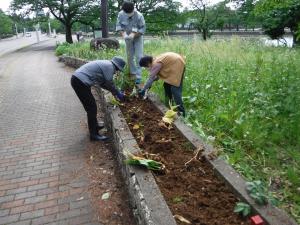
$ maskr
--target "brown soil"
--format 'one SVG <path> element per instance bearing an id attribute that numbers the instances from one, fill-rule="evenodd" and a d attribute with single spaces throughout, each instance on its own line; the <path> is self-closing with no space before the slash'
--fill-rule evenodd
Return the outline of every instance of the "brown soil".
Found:
<path id="1" fill-rule="evenodd" d="M 154 174 L 157 183 L 165 199 L 173 214 L 180 215 L 195 225 L 245 225 L 249 223 L 234 212 L 233 212 L 235 204 L 238 200 L 225 184 L 214 175 L 213 169 L 204 157 L 192 161 L 185 167 L 185 163 L 195 156 L 195 152 L 193 146 L 181 135 L 179 131 L 173 128 L 169 129 L 165 127 L 160 123 L 162 115 L 150 101 L 144 101 L 137 99 L 132 99 L 122 106 L 121 109 L 133 134 L 142 150 L 147 153 L 158 154 L 157 157 L 166 165 L 166 172 L 163 174 Z M 139 124 L 139 129 L 132 129 L 135 124 Z M 187 224 L 177 220 L 178 224 L 183 225 Z"/>

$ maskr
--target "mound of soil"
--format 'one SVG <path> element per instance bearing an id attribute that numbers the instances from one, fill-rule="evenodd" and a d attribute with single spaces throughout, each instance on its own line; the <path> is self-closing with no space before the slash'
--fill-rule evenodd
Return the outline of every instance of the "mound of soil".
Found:
<path id="1" fill-rule="evenodd" d="M 193 225 L 245 225 L 250 223 L 233 212 L 235 205 L 238 200 L 225 184 L 215 175 L 211 166 L 202 156 L 200 159 L 193 160 L 187 165 L 185 165 L 195 154 L 194 148 L 188 140 L 182 136 L 178 130 L 173 128 L 169 129 L 161 124 L 162 115 L 150 101 L 144 101 L 137 99 L 132 99 L 122 106 L 121 109 L 132 132 L 144 153 L 159 154 L 159 157 L 166 167 L 166 172 L 162 174 L 154 174 L 157 183 L 167 203 L 173 214 L 179 215 L 190 221 Z M 187 224 L 177 220 L 178 224 L 183 225 Z"/>

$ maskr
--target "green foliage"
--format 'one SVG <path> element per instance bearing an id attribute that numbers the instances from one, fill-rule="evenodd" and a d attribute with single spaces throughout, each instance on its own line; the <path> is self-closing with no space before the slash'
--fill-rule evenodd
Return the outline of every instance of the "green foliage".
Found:
<path id="1" fill-rule="evenodd" d="M 284 1 L 268 0 L 262 0 L 258 2 L 256 9 L 256 14 L 262 16 L 263 20 L 263 28 L 265 29 L 265 33 L 271 37 L 272 39 L 276 39 L 282 37 L 285 32 L 284 28 L 289 27 L 295 36 L 300 22 L 300 2 L 297 0 L 288 0 Z M 295 37 L 294 41 L 297 42 Z"/>
<path id="2" fill-rule="evenodd" d="M 235 207 L 234 210 L 235 213 L 239 213 L 240 214 L 244 217 L 248 216 L 248 214 L 249 216 L 251 212 L 251 208 L 249 204 L 241 202 L 238 202 Z"/>
<path id="3" fill-rule="evenodd" d="M 268 203 L 268 199 L 265 193 L 266 193 L 266 191 L 261 181 L 254 181 L 252 182 L 247 182 L 246 185 L 246 189 L 251 198 L 253 198 L 257 204 L 262 205 L 266 205 Z"/>
<path id="4" fill-rule="evenodd" d="M 145 41 L 145 54 L 157 55 L 164 52 L 171 51 L 179 53 L 186 56 L 187 67 L 184 81 L 183 98 L 187 113 L 186 121 L 203 139 L 214 140 L 213 144 L 218 147 L 231 165 L 249 180 L 262 180 L 265 185 L 271 182 L 271 186 L 272 194 L 279 200 L 280 206 L 285 209 L 300 222 L 300 200 L 298 191 L 299 181 L 296 177 L 300 174 L 300 77 L 300 50 L 277 47 L 267 47 L 257 41 L 243 41 L 237 38 L 229 40 L 210 40 L 206 42 L 202 42 L 197 39 L 168 39 Z M 66 54 L 88 59 L 103 59 L 110 58 L 114 55 L 126 56 L 123 45 L 120 50 L 107 53 L 103 51 L 90 51 L 88 43 L 72 45 L 66 50 Z M 155 82 L 151 89 L 163 99 L 164 91 L 160 82 Z M 279 184 L 274 186 L 277 177 L 281 178 Z M 149 73 L 144 70 L 144 76 Z M 270 199 L 269 194 L 264 194 Z"/>
<path id="5" fill-rule="evenodd" d="M 100 3 L 96 1 L 92 0 L 83 0 L 79 1 L 75 0 L 64 1 L 48 0 L 38 0 L 40 1 L 32 0 L 13 0 L 11 6 L 13 10 L 18 11 L 24 11 L 28 14 L 41 10 L 45 8 L 49 10 L 52 15 L 65 26 L 66 36 L 66 41 L 69 43 L 73 43 L 72 36 L 72 27 L 75 22 L 81 22 L 85 24 L 91 24 L 94 20 L 94 19 L 99 17 L 99 13 L 95 13 L 99 8 Z"/>
<path id="6" fill-rule="evenodd" d="M 0 38 L 3 36 L 4 37 L 8 35 L 13 33 L 14 32 L 13 29 L 13 22 L 10 18 L 9 16 L 8 16 L 0 9 Z"/>
<path id="7" fill-rule="evenodd" d="M 148 169 L 149 170 L 153 170 L 155 171 L 162 170 L 163 166 L 162 163 L 158 162 L 154 160 L 147 159 L 141 158 L 131 158 L 133 159 L 129 159 L 125 160 L 125 163 L 129 165 L 135 165 L 142 166 Z"/>
<path id="8" fill-rule="evenodd" d="M 183 202 L 184 198 L 183 200 L 183 197 L 177 196 L 173 198 L 172 201 L 174 203 L 179 203 Z"/>
<path id="9" fill-rule="evenodd" d="M 59 44 L 56 46 L 56 48 L 55 52 L 56 56 L 60 56 L 66 53 L 70 47 L 70 44 L 66 42 Z"/>

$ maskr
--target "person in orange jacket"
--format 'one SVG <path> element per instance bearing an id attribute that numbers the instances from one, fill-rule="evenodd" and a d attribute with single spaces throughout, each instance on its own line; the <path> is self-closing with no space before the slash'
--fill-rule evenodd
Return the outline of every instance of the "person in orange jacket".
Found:
<path id="1" fill-rule="evenodd" d="M 172 52 L 166 52 L 156 57 L 150 56 L 146 56 L 142 57 L 139 63 L 141 67 L 148 68 L 150 74 L 148 79 L 143 89 L 139 90 L 139 95 L 144 97 L 146 90 L 151 88 L 153 82 L 161 78 L 164 82 L 163 86 L 165 91 L 166 101 L 174 100 L 175 104 L 178 105 L 178 110 L 182 116 L 185 116 L 185 110 L 183 105 L 182 96 L 182 91 L 183 81 L 185 69 L 185 62 L 184 57 L 176 53 Z"/>

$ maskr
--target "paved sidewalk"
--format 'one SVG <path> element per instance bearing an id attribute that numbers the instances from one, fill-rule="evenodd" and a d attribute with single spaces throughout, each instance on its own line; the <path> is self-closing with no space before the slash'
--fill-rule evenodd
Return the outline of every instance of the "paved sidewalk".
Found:
<path id="1" fill-rule="evenodd" d="M 6 39 L 1 39 L 0 42 L 0 57 L 4 55 L 22 48 L 32 45 L 37 43 L 37 39 L 35 34 L 33 31 L 31 37 L 24 37 L 20 35 L 18 39 L 14 38 Z M 46 36 L 48 35 L 42 34 L 44 35 L 40 35 L 40 42 L 42 42 L 46 40 L 53 39 L 55 38 L 50 37 Z M 60 39 L 62 38 L 58 36 L 56 39 Z"/>
<path id="2" fill-rule="evenodd" d="M 95 214 L 90 202 L 90 197 L 87 191 L 88 185 L 88 176 L 83 168 L 86 160 L 85 149 L 88 142 L 87 132 L 82 121 L 85 121 L 85 113 L 83 109 L 70 86 L 69 80 L 72 70 L 59 63 L 53 52 L 54 41 L 47 41 L 0 58 L 0 224 L 28 225 L 47 224 L 100 224 L 95 222 Z"/>

